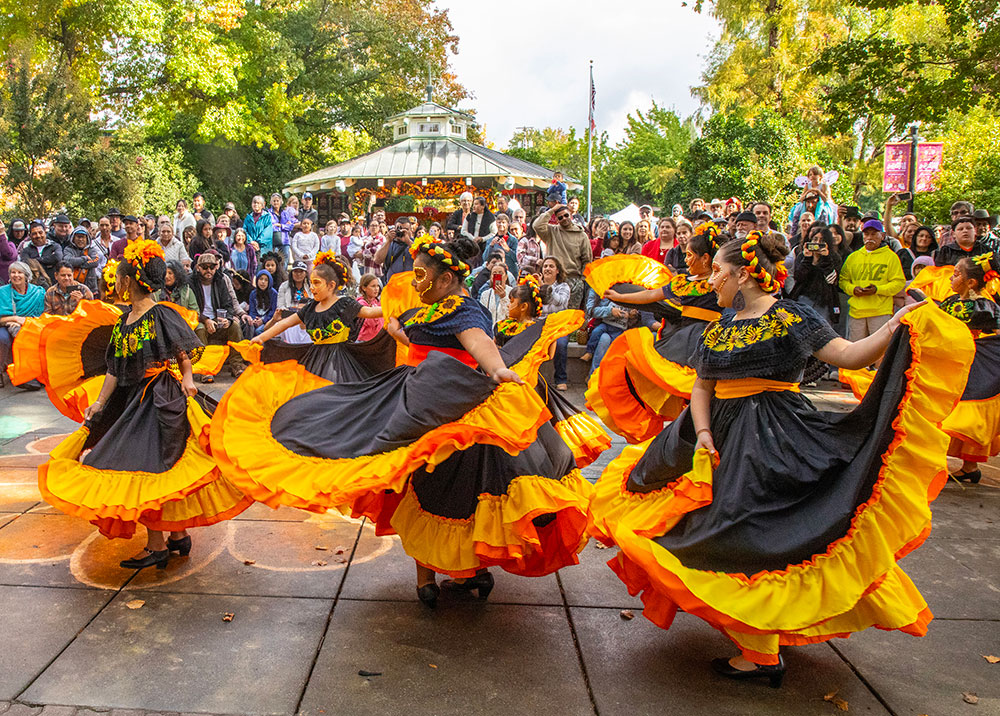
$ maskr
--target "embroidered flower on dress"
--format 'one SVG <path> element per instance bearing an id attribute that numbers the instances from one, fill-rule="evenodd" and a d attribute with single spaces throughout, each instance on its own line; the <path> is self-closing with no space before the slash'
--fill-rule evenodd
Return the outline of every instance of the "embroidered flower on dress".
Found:
<path id="1" fill-rule="evenodd" d="M 702 340 L 705 346 L 714 351 L 730 351 L 743 348 L 760 342 L 789 335 L 788 326 L 802 322 L 802 317 L 783 308 L 778 308 L 763 315 L 754 322 L 744 322 L 723 326 L 719 320 L 711 322 L 703 333 Z"/>

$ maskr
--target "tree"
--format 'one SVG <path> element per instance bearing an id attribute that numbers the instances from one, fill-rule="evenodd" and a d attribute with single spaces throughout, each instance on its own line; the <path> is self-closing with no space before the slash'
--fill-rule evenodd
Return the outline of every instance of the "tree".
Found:
<path id="1" fill-rule="evenodd" d="M 33 72 L 27 61 L 23 61 L 9 66 L 6 80 L 0 92 L 0 184 L 6 193 L 14 197 L 30 216 L 44 216 L 50 208 L 63 206 L 72 194 L 72 177 L 63 170 L 70 159 L 93 142 L 97 135 L 98 127 L 89 117 L 88 104 L 63 66 L 46 63 Z"/>

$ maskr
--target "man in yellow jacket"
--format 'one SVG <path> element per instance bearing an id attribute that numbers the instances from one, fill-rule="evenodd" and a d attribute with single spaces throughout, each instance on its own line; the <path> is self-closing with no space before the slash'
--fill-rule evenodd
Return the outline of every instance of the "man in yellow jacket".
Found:
<path id="1" fill-rule="evenodd" d="M 875 219 L 869 219 L 862 227 L 864 246 L 850 254 L 844 262 L 839 279 L 839 287 L 848 295 L 849 310 L 848 337 L 852 342 L 873 334 L 889 321 L 893 313 L 893 297 L 902 290 L 906 282 L 899 258 L 884 241 L 884 229 L 882 223 Z"/>

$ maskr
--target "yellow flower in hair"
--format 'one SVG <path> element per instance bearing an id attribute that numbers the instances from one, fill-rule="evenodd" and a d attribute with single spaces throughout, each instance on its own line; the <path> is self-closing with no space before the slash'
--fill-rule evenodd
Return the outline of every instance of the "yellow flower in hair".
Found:
<path id="1" fill-rule="evenodd" d="M 114 291 L 116 283 L 117 271 L 120 264 L 119 260 L 115 259 L 109 259 L 106 264 L 102 272 L 102 276 L 109 291 Z"/>
<path id="2" fill-rule="evenodd" d="M 422 234 L 422 235 L 413 240 L 410 246 L 410 253 L 412 258 L 415 258 L 425 245 L 434 244 L 435 240 L 428 234 Z"/>
<path id="3" fill-rule="evenodd" d="M 124 259 L 129 263 L 137 267 L 147 265 L 150 260 L 154 258 L 165 259 L 165 254 L 162 245 L 157 241 L 141 239 L 128 244 L 124 250 Z"/>
<path id="4" fill-rule="evenodd" d="M 323 263 L 335 264 L 340 263 L 339 257 L 333 251 L 325 251 L 317 254 L 313 262 L 314 267 L 318 266 Z"/>

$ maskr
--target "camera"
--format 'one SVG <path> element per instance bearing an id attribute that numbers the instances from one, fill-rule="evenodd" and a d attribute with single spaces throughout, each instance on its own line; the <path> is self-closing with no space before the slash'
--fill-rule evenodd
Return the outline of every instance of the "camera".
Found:
<path id="1" fill-rule="evenodd" d="M 807 242 L 805 245 L 805 249 L 811 252 L 818 252 L 822 250 L 823 244 L 819 242 Z"/>

